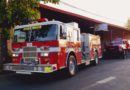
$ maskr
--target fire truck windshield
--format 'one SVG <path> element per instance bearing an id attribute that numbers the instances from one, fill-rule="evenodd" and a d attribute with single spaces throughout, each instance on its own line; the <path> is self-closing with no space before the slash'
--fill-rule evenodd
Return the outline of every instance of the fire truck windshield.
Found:
<path id="1" fill-rule="evenodd" d="M 116 38 L 110 43 L 113 45 L 117 45 L 124 44 L 123 39 L 121 38 Z"/>
<path id="2" fill-rule="evenodd" d="M 38 26 L 28 27 L 24 28 L 16 29 L 14 33 L 14 42 L 26 42 L 39 41 L 54 40 L 58 39 L 57 38 L 58 29 L 58 25 L 54 24 L 50 24 L 48 25 Z"/>

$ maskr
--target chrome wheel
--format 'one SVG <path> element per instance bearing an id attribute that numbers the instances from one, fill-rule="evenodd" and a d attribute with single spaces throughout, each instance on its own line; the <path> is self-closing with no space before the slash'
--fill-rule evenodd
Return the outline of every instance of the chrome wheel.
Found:
<path id="1" fill-rule="evenodd" d="M 69 70 L 72 75 L 76 74 L 75 73 L 75 64 L 73 60 L 70 60 L 69 65 Z"/>
<path id="2" fill-rule="evenodd" d="M 75 57 L 71 55 L 68 60 L 68 62 L 67 66 L 68 70 L 67 69 L 69 76 L 74 76 L 76 74 L 77 68 L 76 61 Z"/>
<path id="3" fill-rule="evenodd" d="M 95 52 L 94 61 L 92 61 L 92 65 L 96 66 L 97 64 L 98 66 L 99 62 L 98 54 L 99 53 Z"/>
<path id="4" fill-rule="evenodd" d="M 99 62 L 98 55 L 96 53 L 95 60 L 95 61 L 96 66 Z"/>

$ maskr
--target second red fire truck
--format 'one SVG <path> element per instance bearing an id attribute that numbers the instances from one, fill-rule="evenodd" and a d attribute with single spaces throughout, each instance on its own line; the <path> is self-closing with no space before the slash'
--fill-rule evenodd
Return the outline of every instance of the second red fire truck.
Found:
<path id="1" fill-rule="evenodd" d="M 12 44 L 12 48 L 13 52 L 12 54 L 13 60 L 12 58 L 12 63 L 8 63 L 4 65 L 4 70 L 14 71 L 15 72 L 19 74 L 24 74 L 43 73 L 51 73 L 58 70 L 65 68 L 67 69 L 67 73 L 71 76 L 74 76 L 76 73 L 78 65 L 83 64 L 89 65 L 91 61 L 94 65 L 98 64 L 99 60 L 102 56 L 101 49 L 100 37 L 99 36 L 85 33 L 80 34 L 80 28 L 79 28 L 77 23 L 73 22 L 69 23 L 65 23 L 57 21 L 45 21 L 47 22 L 42 22 L 24 25 L 16 26 L 15 28 L 14 35 L 14 39 Z"/>
<path id="2" fill-rule="evenodd" d="M 130 45 L 127 39 L 119 38 L 114 38 L 109 44 L 105 46 L 104 55 L 106 58 L 119 58 L 126 59 L 127 57 L 127 55 L 130 49 Z"/>

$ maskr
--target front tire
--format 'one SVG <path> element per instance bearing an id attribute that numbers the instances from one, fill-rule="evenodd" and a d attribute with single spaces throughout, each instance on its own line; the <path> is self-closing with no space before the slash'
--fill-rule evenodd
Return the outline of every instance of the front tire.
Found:
<path id="1" fill-rule="evenodd" d="M 74 76 L 76 74 L 77 70 L 76 60 L 74 56 L 72 55 L 70 55 L 67 63 L 67 72 L 69 76 Z"/>

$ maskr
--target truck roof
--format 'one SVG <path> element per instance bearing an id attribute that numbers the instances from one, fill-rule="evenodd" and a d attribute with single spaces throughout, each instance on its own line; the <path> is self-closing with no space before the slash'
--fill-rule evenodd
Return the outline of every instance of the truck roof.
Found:
<path id="1" fill-rule="evenodd" d="M 56 24 L 62 24 L 62 22 L 58 21 L 47 21 L 45 22 L 40 22 L 32 24 L 21 25 L 17 25 L 15 28 L 15 29 L 19 29 L 29 27 L 36 26 L 43 25 Z"/>

